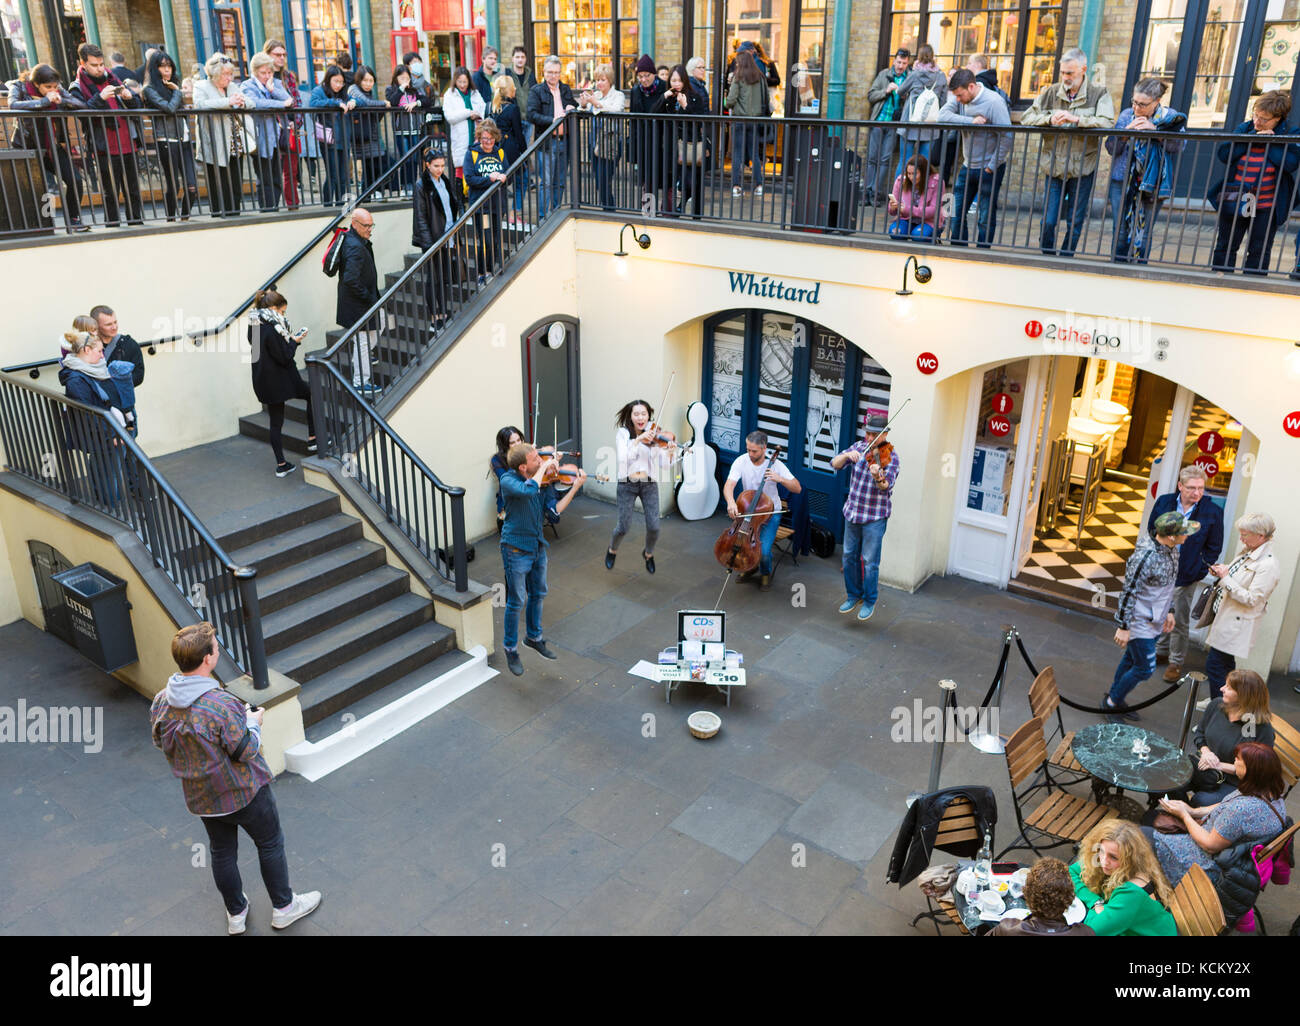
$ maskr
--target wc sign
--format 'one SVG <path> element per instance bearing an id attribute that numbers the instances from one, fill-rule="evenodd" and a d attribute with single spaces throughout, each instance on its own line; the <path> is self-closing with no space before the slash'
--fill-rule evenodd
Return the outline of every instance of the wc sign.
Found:
<path id="1" fill-rule="evenodd" d="M 1130 363 L 1141 363 L 1150 358 L 1155 348 L 1165 349 L 1169 343 L 1163 338 L 1153 345 L 1151 323 L 1145 319 L 1082 315 L 1067 310 L 1063 316 L 1041 320 L 1031 319 L 1025 323 L 1024 331 L 1027 338 L 1039 341 L 1046 353 L 1051 354 L 1115 357 L 1123 354 Z"/>

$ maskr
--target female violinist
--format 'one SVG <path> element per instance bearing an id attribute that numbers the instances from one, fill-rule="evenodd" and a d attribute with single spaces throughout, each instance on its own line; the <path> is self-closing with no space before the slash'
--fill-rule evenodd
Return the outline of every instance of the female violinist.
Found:
<path id="1" fill-rule="evenodd" d="M 490 461 L 490 472 L 496 476 L 498 483 L 498 490 L 496 498 L 498 533 L 500 533 L 505 514 L 505 504 L 500 488 L 500 480 L 508 470 L 507 454 L 510 448 L 524 440 L 522 433 L 517 427 L 505 426 L 497 432 L 495 441 L 497 450 Z M 544 490 L 544 508 L 545 522 L 552 525 L 556 524 L 576 493 L 576 489 L 570 488 L 562 497 L 555 485 L 548 485 Z"/>
<path id="2" fill-rule="evenodd" d="M 754 506 L 760 493 L 770 498 L 775 511 L 763 523 L 759 538 L 761 549 L 759 589 L 769 590 L 772 570 L 772 552 L 781 520 L 781 499 L 776 486 L 782 486 L 792 493 L 801 493 L 801 485 L 781 460 L 770 460 L 767 451 L 767 434 L 761 431 L 752 431 L 746 437 L 746 451 L 733 462 L 723 489 L 723 497 L 726 502 L 729 516 L 735 518 L 741 513 L 737 504 L 736 487 L 739 482 L 741 492 L 753 492 L 755 499 L 750 508 Z"/>
<path id="3" fill-rule="evenodd" d="M 858 621 L 869 620 L 874 611 L 878 595 L 878 573 L 883 538 L 892 508 L 892 492 L 900 467 L 899 457 L 888 441 L 887 419 L 879 414 L 866 419 L 864 439 L 832 458 L 831 465 L 837 471 L 846 466 L 852 466 L 849 486 L 843 512 L 845 522 L 842 566 L 847 598 L 838 609 L 840 613 L 847 614 L 860 605 L 857 616 Z"/>
<path id="4" fill-rule="evenodd" d="M 618 519 L 605 559 L 606 569 L 614 568 L 618 547 L 630 527 L 636 499 L 641 498 L 646 530 L 643 557 L 648 574 L 655 574 L 654 547 L 659 535 L 659 484 L 663 471 L 671 464 L 677 448 L 675 434 L 662 430 L 653 419 L 654 409 L 644 400 L 638 399 L 628 403 L 619 410 L 616 416 L 617 427 L 615 444 L 618 461 L 617 503 Z"/>

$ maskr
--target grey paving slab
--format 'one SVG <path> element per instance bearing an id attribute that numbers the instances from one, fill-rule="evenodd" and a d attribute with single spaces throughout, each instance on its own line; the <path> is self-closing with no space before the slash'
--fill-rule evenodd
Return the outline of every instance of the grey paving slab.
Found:
<path id="1" fill-rule="evenodd" d="M 672 821 L 685 805 L 683 800 L 636 778 L 620 773 L 600 787 L 568 813 L 568 818 L 625 849 L 636 851 Z"/>
<path id="2" fill-rule="evenodd" d="M 503 868 L 479 880 L 455 899 L 444 904 L 423 921 L 422 926 L 434 934 L 445 935 L 496 935 L 522 936 L 543 934 L 564 913 L 564 909 L 528 888 Z"/>
<path id="3" fill-rule="evenodd" d="M 628 853 L 612 842 L 567 818 L 555 823 L 534 840 L 517 848 L 509 865 L 510 874 L 530 890 L 566 909 L 572 908 L 617 872 Z"/>
<path id="4" fill-rule="evenodd" d="M 619 875 L 642 891 L 690 916 L 697 914 L 743 864 L 667 825 L 636 852 L 623 866 Z"/>
<path id="5" fill-rule="evenodd" d="M 771 838 L 729 882 L 728 887 L 747 893 L 810 927 L 817 927 L 861 873 L 859 866 L 811 846 L 798 837 L 782 832 Z"/>
<path id="6" fill-rule="evenodd" d="M 612 638 L 621 635 L 656 613 L 653 607 L 611 595 L 605 595 L 594 599 L 577 612 L 547 628 L 546 634 L 549 639 L 569 649 L 579 652 L 599 650 Z"/>
<path id="7" fill-rule="evenodd" d="M 672 822 L 673 828 L 739 861 L 745 862 L 752 857 L 798 807 L 794 801 L 741 777 L 726 774 L 717 779 Z"/>
<path id="8" fill-rule="evenodd" d="M 746 936 L 757 935 L 780 936 L 801 936 L 811 933 L 810 927 L 787 916 L 758 898 L 726 885 L 698 914 L 691 918 L 679 932 L 682 936 Z"/>
<path id="9" fill-rule="evenodd" d="M 815 681 L 835 674 L 853 658 L 852 653 L 841 647 L 831 645 L 802 631 L 797 631 L 783 641 L 757 663 L 758 668 L 769 673 L 783 675 L 793 679 Z"/>
<path id="10" fill-rule="evenodd" d="M 593 890 L 550 928 L 549 933 L 557 935 L 590 935 L 601 936 L 624 935 L 670 935 L 675 933 L 687 922 L 688 914 L 616 876 L 609 879 Z"/>
<path id="11" fill-rule="evenodd" d="M 872 858 L 880 847 L 895 836 L 905 811 L 904 803 L 891 804 L 890 797 L 898 792 L 887 778 L 858 767 L 842 763 L 818 789 L 789 819 L 786 829 L 798 838 L 803 838 L 850 862 L 864 864 Z"/>

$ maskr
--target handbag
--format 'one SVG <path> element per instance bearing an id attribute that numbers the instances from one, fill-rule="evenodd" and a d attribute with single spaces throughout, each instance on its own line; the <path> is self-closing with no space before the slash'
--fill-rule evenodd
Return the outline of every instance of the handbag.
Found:
<path id="1" fill-rule="evenodd" d="M 314 120 L 314 134 L 317 141 L 331 146 L 334 142 L 334 132 L 332 126 L 326 125 L 319 120 Z"/>
<path id="2" fill-rule="evenodd" d="M 698 140 L 691 142 L 684 140 L 677 140 L 678 163 L 694 165 L 702 163 L 705 158 L 705 144 L 703 140 Z"/>
<path id="3" fill-rule="evenodd" d="M 1163 834 L 1187 834 L 1187 829 L 1181 818 L 1165 811 L 1159 811 L 1153 822 L 1153 830 Z"/>
<path id="4" fill-rule="evenodd" d="M 1203 615 L 1211 602 L 1213 594 L 1218 585 L 1214 583 L 1205 583 L 1195 596 L 1190 611 L 1189 618 L 1192 623 L 1196 623 Z"/>

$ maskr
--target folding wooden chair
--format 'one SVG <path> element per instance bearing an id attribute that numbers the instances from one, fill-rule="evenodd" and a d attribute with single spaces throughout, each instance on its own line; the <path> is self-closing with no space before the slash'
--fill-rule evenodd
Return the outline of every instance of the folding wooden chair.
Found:
<path id="1" fill-rule="evenodd" d="M 1300 777 L 1300 731 L 1275 714 L 1271 716 L 1270 724 L 1275 732 L 1274 749 L 1281 763 L 1285 790 L 1283 796 L 1287 798 Z"/>
<path id="2" fill-rule="evenodd" d="M 1047 849 L 1079 841 L 1099 822 L 1117 816 L 1116 810 L 1070 794 L 1061 789 L 1048 774 L 1047 748 L 1041 719 L 1034 717 L 1017 729 L 1006 742 L 1005 753 L 1010 778 L 1013 802 L 1020 832 L 1014 842 L 997 855 L 998 860 L 1010 850 L 1027 847 L 1040 856 L 1044 853 L 1030 838 L 1030 832 L 1052 839 L 1052 843 L 1040 845 Z M 1034 791 L 1047 791 L 1047 797 L 1026 815 L 1023 808 Z"/>
<path id="3" fill-rule="evenodd" d="M 948 805 L 939 823 L 933 850 L 952 852 L 953 846 L 981 841 L 983 836 L 980 830 L 973 802 L 964 798 L 957 798 Z M 962 934 L 969 935 L 969 931 L 956 911 L 955 904 L 936 903 L 926 894 L 927 912 L 920 913 L 911 921 L 914 928 L 921 919 L 930 919 L 935 925 L 936 933 L 941 935 L 940 924 L 943 918 L 957 926 Z"/>
<path id="4" fill-rule="evenodd" d="M 1276 857 L 1283 849 L 1289 840 L 1294 837 L 1300 828 L 1300 824 L 1293 823 L 1265 846 L 1260 855 L 1260 861 Z M 1260 895 L 1256 897 L 1256 903 L 1252 907 L 1260 934 L 1266 937 L 1267 933 L 1262 915 L 1258 909 L 1259 896 L 1261 896 L 1266 885 L 1261 886 Z"/>
<path id="5" fill-rule="evenodd" d="M 1076 758 L 1072 750 L 1073 731 L 1066 732 L 1060 710 L 1060 698 L 1053 667 L 1047 666 L 1038 675 L 1029 689 L 1029 699 L 1032 715 L 1047 725 L 1054 713 L 1057 725 L 1056 732 L 1046 739 L 1049 745 L 1059 737 L 1059 741 L 1048 759 L 1049 765 L 1062 772 L 1061 783 L 1072 784 L 1088 779 L 1089 775 Z"/>
<path id="6" fill-rule="evenodd" d="M 1218 895 L 1209 877 L 1201 866 L 1193 864 L 1174 889 L 1170 909 L 1175 919 L 1180 936 L 1218 936 L 1226 927 L 1226 921 Z"/>
<path id="7" fill-rule="evenodd" d="M 792 539 L 794 530 L 790 523 L 790 508 L 788 502 L 781 502 L 781 523 L 777 530 L 776 536 L 773 547 L 773 562 L 772 573 L 774 577 L 776 571 L 788 555 L 794 565 L 798 567 L 798 561 L 794 551 Z"/>

